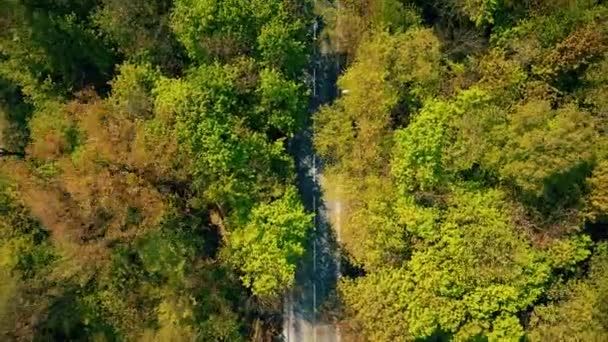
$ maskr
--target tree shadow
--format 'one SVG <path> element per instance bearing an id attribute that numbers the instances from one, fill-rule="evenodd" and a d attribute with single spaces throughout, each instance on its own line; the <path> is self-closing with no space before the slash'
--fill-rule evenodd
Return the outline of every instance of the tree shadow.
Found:
<path id="1" fill-rule="evenodd" d="M 297 174 L 296 182 L 303 202 L 307 210 L 315 214 L 314 227 L 308 238 L 305 254 L 298 266 L 296 273 L 296 284 L 291 294 L 291 298 L 296 318 L 303 320 L 313 325 L 321 325 L 330 324 L 322 313 L 335 292 L 338 275 L 340 256 L 336 235 L 329 222 L 329 214 L 334 204 L 326 202 L 320 184 L 319 179 L 323 166 L 321 159 L 315 155 L 313 143 L 314 134 L 312 124 L 314 114 L 319 107 L 336 99 L 338 95 L 336 83 L 342 67 L 341 61 L 346 57 L 342 55 L 329 54 L 320 56 L 312 66 L 316 71 L 310 74 L 310 86 L 314 89 L 309 106 L 309 116 L 306 123 L 307 128 L 297 133 L 295 137 L 290 141 L 289 148 L 290 153 L 294 156 Z"/>
<path id="2" fill-rule="evenodd" d="M 580 213 L 584 205 L 584 197 L 588 191 L 586 184 L 586 179 L 591 175 L 592 165 L 588 163 L 582 163 L 562 172 L 556 173 L 545 179 L 541 194 L 527 192 L 511 184 L 511 186 L 514 190 L 514 197 L 520 201 L 524 207 L 528 216 L 543 233 L 555 237 L 566 235 L 571 233 L 575 230 L 579 229 L 581 223 L 581 217 Z"/>
<path id="3" fill-rule="evenodd" d="M 47 310 L 40 322 L 35 326 L 34 331 L 33 341 L 89 341 L 93 332 L 85 323 L 85 313 L 83 308 L 78 302 L 76 295 L 70 291 L 67 292 L 58 297 L 53 299 Z M 111 336 L 111 333 L 105 336 Z"/>
<path id="4" fill-rule="evenodd" d="M 24 101 L 24 97 L 20 89 L 7 80 L 0 78 L 0 113 L 2 122 L 0 128 L 1 130 L 0 135 L 3 139 L 0 142 L 0 148 L 4 148 L 8 151 L 24 154 L 30 135 L 28 124 L 33 112 L 33 106 Z"/>

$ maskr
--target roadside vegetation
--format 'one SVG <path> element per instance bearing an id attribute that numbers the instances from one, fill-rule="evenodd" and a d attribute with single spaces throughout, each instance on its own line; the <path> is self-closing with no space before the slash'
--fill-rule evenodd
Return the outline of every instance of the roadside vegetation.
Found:
<path id="1" fill-rule="evenodd" d="M 190 0 L 82 1 L 29 1 L 1 0 L 0 7 L 0 103 L 3 157 L 0 169 L 0 340 L 30 341 L 103 340 L 148 341 L 218 341 L 267 340 L 280 333 L 282 295 L 293 283 L 296 263 L 302 255 L 313 217 L 305 211 L 294 185 L 295 175 L 293 158 L 285 151 L 289 140 L 302 126 L 308 105 L 308 92 L 302 78 L 311 46 L 307 32 L 313 10 L 309 1 L 194 1 Z"/>
<path id="2" fill-rule="evenodd" d="M 322 159 L 324 197 L 341 203 L 340 250 L 347 265 L 335 292 L 343 340 L 381 341 L 607 341 L 608 333 L 608 5 L 598 0 L 316 0 L 52 0 L 46 1 L 0 0 L 0 340 L 14 341 L 271 341 L 280 335 L 283 295 L 293 286 L 296 266 L 305 253 L 313 222 L 297 191 L 294 158 L 287 152 L 290 141 L 308 123 L 310 92 L 306 73 L 315 49 L 344 63 L 338 85 L 342 95 L 313 115 L 315 149 Z M 322 18 L 322 36 L 312 41 L 313 17 Z"/>
<path id="3" fill-rule="evenodd" d="M 509 341 L 602 341 L 608 339 L 608 302 L 606 262 L 607 186 L 608 8 L 598 1 L 515 1 L 475 0 L 421 1 L 372 0 L 368 1 L 341 1 L 339 9 L 327 5 L 326 38 L 348 64 L 338 83 L 343 96 L 317 113 L 315 145 L 326 164 L 324 189 L 328 197 L 342 201 L 341 236 L 343 251 L 355 272 L 344 275 L 339 287 L 343 326 L 370 341 L 454 340 Z"/>

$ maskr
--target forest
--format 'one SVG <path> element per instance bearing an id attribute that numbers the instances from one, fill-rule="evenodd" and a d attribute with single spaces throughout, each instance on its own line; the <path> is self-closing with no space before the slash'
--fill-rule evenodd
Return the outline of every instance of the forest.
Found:
<path id="1" fill-rule="evenodd" d="M 281 341 L 283 306 L 314 235 L 316 218 L 303 200 L 291 144 L 302 131 L 314 130 L 313 145 L 322 165 L 321 185 L 325 200 L 341 202 L 341 214 L 330 218 L 340 229 L 338 245 L 342 272 L 326 308 L 343 341 L 395 342 L 406 341 L 608 341 L 608 3 L 599 0 L 0 0 L 0 341 Z M 315 109 L 311 72 L 322 56 L 340 65 L 335 98 Z"/>

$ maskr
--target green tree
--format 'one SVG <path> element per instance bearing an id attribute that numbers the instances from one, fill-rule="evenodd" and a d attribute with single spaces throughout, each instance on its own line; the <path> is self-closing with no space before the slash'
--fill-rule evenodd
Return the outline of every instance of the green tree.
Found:
<path id="1" fill-rule="evenodd" d="M 186 49 L 190 57 L 200 63 L 217 59 L 226 61 L 243 54 L 258 56 L 260 61 L 267 66 L 279 68 L 291 74 L 300 72 L 306 61 L 306 22 L 309 14 L 309 1 L 303 1 L 297 12 L 289 8 L 288 2 L 276 0 L 268 1 L 257 0 L 253 1 L 236 0 L 224 1 L 209 0 L 203 1 L 181 0 L 175 2 L 171 18 L 171 26 L 176 36 Z"/>
<path id="2" fill-rule="evenodd" d="M 602 340 L 604 332 L 601 286 L 589 279 L 598 277 L 603 247 L 595 247 L 605 220 L 603 181 L 605 168 L 605 91 L 606 7 L 593 1 L 516 3 L 509 1 L 447 1 L 419 2 L 424 20 L 403 33 L 390 24 L 385 32 L 371 28 L 366 18 L 385 3 L 381 1 L 344 2 L 341 9 L 328 10 L 331 40 L 349 43 L 349 65 L 338 84 L 346 91 L 331 105 L 317 113 L 315 145 L 325 162 L 323 187 L 328 197 L 341 201 L 341 242 L 351 263 L 364 268 L 364 274 L 344 276 L 339 287 L 345 323 L 371 341 L 433 339 L 478 340 Z M 462 38 L 476 48 L 461 55 L 452 51 L 453 44 Z M 423 26 L 434 26 L 436 36 Z M 583 320 L 592 322 L 586 331 Z"/>
<path id="3" fill-rule="evenodd" d="M 33 82 L 55 81 L 59 92 L 81 89 L 89 84 L 102 89 L 110 78 L 115 57 L 110 48 L 97 37 L 95 31 L 86 19 L 88 12 L 94 8 L 91 1 L 55 3 L 20 2 L 5 0 L 1 3 L 3 8 L 2 16 L 6 26 L 1 35 L 0 51 L 4 57 L 1 70 L 4 78 L 11 80 L 22 87 L 31 87 Z"/>
<path id="4" fill-rule="evenodd" d="M 399 340 L 409 340 L 447 334 L 458 340 L 484 337 L 494 341 L 509 339 L 518 341 L 525 333 L 516 316 L 541 297 L 550 275 L 550 267 L 542 260 L 542 255 L 530 248 L 528 242 L 519 235 L 503 212 L 505 208 L 504 195 L 497 191 L 481 191 L 473 189 L 455 189 L 436 224 L 435 231 L 413 250 L 411 260 L 401 268 L 387 268 L 360 280 L 344 282 L 340 287 L 348 309 L 354 310 L 354 316 L 362 325 L 369 338 L 380 341 Z M 365 319 L 369 314 L 377 318 L 373 320 Z"/>
<path id="5" fill-rule="evenodd" d="M 311 222 L 293 186 L 295 176 L 293 159 L 286 151 L 289 139 L 302 128 L 308 107 L 307 92 L 302 78 L 310 48 L 307 27 L 312 14 L 310 1 L 134 1 L 0 1 L 0 130 L 0 169 L 8 185 L 0 184 L 0 288 L 1 337 L 19 340 L 171 340 L 242 341 L 259 334 L 258 328 L 275 326 L 279 297 L 293 282 L 295 267 L 303 253 Z"/>
<path id="6" fill-rule="evenodd" d="M 119 51 L 128 58 L 134 60 L 146 60 L 156 65 L 160 65 L 166 71 L 170 73 L 180 72 L 185 66 L 185 55 L 170 28 L 170 11 L 172 7 L 172 1 L 163 0 L 153 1 L 133 1 L 125 2 L 113 0 L 103 0 L 97 7 L 92 15 L 92 21 L 104 35 L 108 42 L 117 46 Z"/>
<path id="7" fill-rule="evenodd" d="M 590 264 L 590 271 L 588 277 L 571 281 L 553 290 L 547 304 L 539 305 L 535 308 L 530 321 L 530 332 L 529 337 L 531 341 L 557 340 L 572 341 L 578 340 L 595 341 L 601 341 L 608 337 L 606 322 L 608 311 L 606 290 L 606 279 L 607 275 L 606 262 L 607 251 L 605 243 L 600 243 L 596 248 Z"/>
<path id="8" fill-rule="evenodd" d="M 230 258 L 239 271 L 243 274 L 240 278 L 245 286 L 250 288 L 255 295 L 263 297 L 277 296 L 293 284 L 295 276 L 296 262 L 305 253 L 304 244 L 308 233 L 312 225 L 312 215 L 306 213 L 303 206 L 299 200 L 295 189 L 290 187 L 282 197 L 267 204 L 261 204 L 252 209 L 248 223 L 242 228 L 233 231 L 230 235 Z"/>
<path id="9" fill-rule="evenodd" d="M 405 231 L 402 225 L 396 222 L 393 203 L 395 199 L 394 186 L 388 167 L 394 138 L 393 129 L 409 120 L 423 100 L 438 93 L 438 83 L 441 74 L 439 42 L 429 29 L 413 28 L 405 32 L 392 35 L 386 31 L 376 31 L 359 48 L 357 58 L 339 81 L 339 87 L 348 92 L 332 106 L 323 108 L 315 117 L 315 146 L 318 152 L 326 161 L 324 190 L 343 204 L 341 238 L 344 245 L 351 255 L 354 262 L 370 269 L 386 264 L 399 264 L 406 253 Z"/>
<path id="10" fill-rule="evenodd" d="M 250 61 L 223 66 L 217 64 L 201 67 L 193 71 L 186 80 L 162 79 L 153 92 L 159 94 L 156 99 L 157 114 L 172 118 L 174 132 L 178 141 L 192 157 L 192 172 L 195 181 L 194 186 L 203 193 L 206 199 L 230 210 L 235 209 L 242 218 L 261 196 L 282 191 L 281 181 L 283 177 L 288 178 L 293 163 L 285 152 L 283 140 L 280 136 L 275 141 L 262 133 L 267 123 L 256 119 L 254 107 L 250 112 L 251 118 L 240 113 L 249 105 L 245 101 L 245 95 L 253 93 L 255 84 L 239 84 L 241 75 L 247 75 L 251 70 Z M 281 121 L 295 123 L 298 113 L 284 112 L 294 117 L 282 117 Z M 271 107 L 273 103 L 267 104 L 262 100 L 262 106 Z M 271 125 L 284 125 L 280 122 L 276 123 L 270 121 Z M 279 113 L 268 113 L 270 118 Z M 265 101 L 274 101 L 267 97 Z M 285 125 L 285 129 L 293 128 Z M 265 125 L 258 128 L 257 124 Z"/>

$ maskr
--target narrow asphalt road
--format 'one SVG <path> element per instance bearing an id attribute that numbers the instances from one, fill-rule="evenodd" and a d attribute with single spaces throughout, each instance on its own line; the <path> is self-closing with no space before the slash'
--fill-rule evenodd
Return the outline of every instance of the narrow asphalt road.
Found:
<path id="1" fill-rule="evenodd" d="M 330 296 L 335 289 L 340 270 L 336 236 L 339 236 L 339 227 L 331 227 L 329 217 L 340 213 L 340 202 L 325 201 L 319 182 L 322 170 L 322 165 L 314 150 L 312 142 L 314 133 L 311 123 L 307 129 L 299 133 L 291 142 L 291 151 L 296 160 L 298 187 L 307 209 L 315 213 L 314 230 L 308 243 L 307 252 L 296 272 L 296 284 L 284 300 L 283 342 L 340 342 L 339 328 L 329 320 L 326 311 L 330 306 Z M 336 83 L 340 68 L 337 57 L 329 54 L 314 53 L 311 68 L 311 84 L 312 98 L 309 112 L 312 116 L 322 104 L 331 102 L 337 95 Z M 317 25 L 315 23 L 314 32 L 316 38 Z M 339 214 L 336 223 L 339 225 Z"/>

